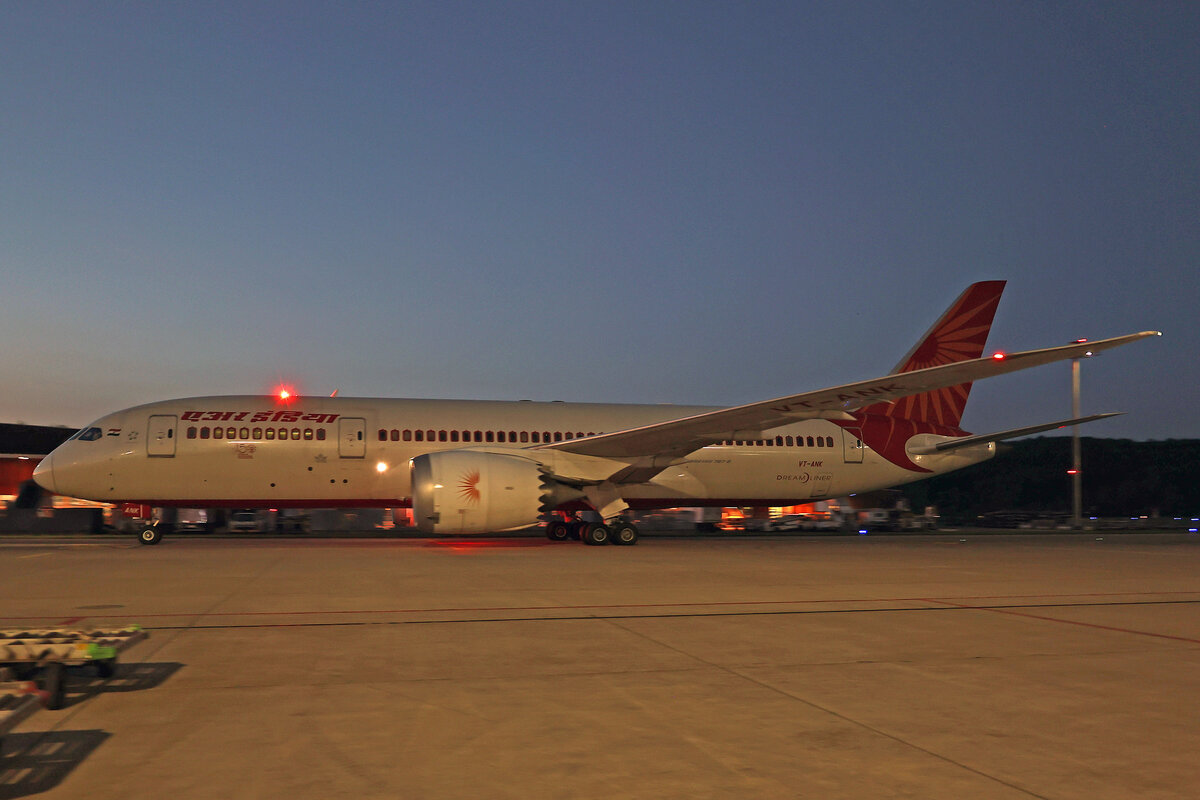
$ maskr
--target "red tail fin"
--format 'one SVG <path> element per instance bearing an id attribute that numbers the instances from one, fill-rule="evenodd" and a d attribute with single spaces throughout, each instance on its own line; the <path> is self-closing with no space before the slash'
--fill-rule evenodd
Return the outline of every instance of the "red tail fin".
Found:
<path id="1" fill-rule="evenodd" d="M 970 285 L 899 363 L 893 373 L 902 373 L 938 365 L 980 358 L 1006 281 L 986 281 Z M 928 422 L 951 427 L 959 426 L 972 384 L 970 382 L 903 398 L 889 404 L 878 404 L 862 410 L 867 413 Z"/>

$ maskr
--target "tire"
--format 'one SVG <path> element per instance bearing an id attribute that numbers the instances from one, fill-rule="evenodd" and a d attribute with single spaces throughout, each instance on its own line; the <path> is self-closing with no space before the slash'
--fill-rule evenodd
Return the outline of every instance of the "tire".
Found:
<path id="1" fill-rule="evenodd" d="M 587 524 L 580 521 L 574 521 L 569 523 L 568 524 L 568 538 L 577 541 L 582 541 L 582 537 L 583 531 Z"/>
<path id="2" fill-rule="evenodd" d="M 146 545 L 155 545 L 161 542 L 163 535 L 163 531 L 157 526 L 147 526 L 139 529 L 138 537 L 141 544 Z"/>
<path id="3" fill-rule="evenodd" d="M 560 520 L 556 520 L 549 523 L 546 528 L 546 534 L 547 538 L 553 541 L 563 541 L 567 539 L 570 532 L 568 524 Z"/>
<path id="4" fill-rule="evenodd" d="M 607 543 L 611 537 L 610 531 L 605 525 L 598 523 L 587 523 L 582 528 L 580 533 L 583 542 L 588 545 L 602 545 Z"/>
<path id="5" fill-rule="evenodd" d="M 42 690 L 46 692 L 46 708 L 53 710 L 57 710 L 63 707 L 65 700 L 66 668 L 61 662 L 49 662 L 43 668 L 40 682 Z"/>
<path id="6" fill-rule="evenodd" d="M 639 533 L 637 527 L 631 523 L 615 523 L 611 529 L 611 543 L 615 545 L 627 546 L 636 544 L 639 537 Z"/>

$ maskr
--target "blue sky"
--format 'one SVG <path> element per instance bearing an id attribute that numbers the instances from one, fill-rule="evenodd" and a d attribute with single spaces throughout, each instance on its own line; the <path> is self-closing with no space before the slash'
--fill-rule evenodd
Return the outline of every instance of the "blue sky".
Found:
<path id="1" fill-rule="evenodd" d="M 734 404 L 883 375 L 970 281 L 1008 279 L 989 346 L 1013 350 L 1159 328 L 1165 337 L 1113 351 L 1084 365 L 1083 410 L 1130 412 L 1089 428 L 1093 435 L 1139 438 L 1200 437 L 1195 409 L 1200 375 L 1200 7 L 1194 3 L 846 2 L 56 3 L 0 5 L 0 420 L 77 426 L 116 408 L 183 395 L 265 392 L 284 380 L 311 394 Z M 1069 370 L 1065 363 L 977 384 L 963 424 L 984 432 L 1068 416 Z"/>

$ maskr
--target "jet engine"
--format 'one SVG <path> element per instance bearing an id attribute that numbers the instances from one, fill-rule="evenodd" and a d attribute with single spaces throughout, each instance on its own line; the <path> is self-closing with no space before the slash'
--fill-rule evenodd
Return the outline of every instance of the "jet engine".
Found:
<path id="1" fill-rule="evenodd" d="M 462 450 L 424 454 L 413 459 L 411 469 L 414 521 L 423 533 L 436 534 L 482 533 L 517 529 L 536 524 L 546 512 L 563 502 L 581 496 L 581 492 L 556 482 L 543 466 L 523 455 Z"/>

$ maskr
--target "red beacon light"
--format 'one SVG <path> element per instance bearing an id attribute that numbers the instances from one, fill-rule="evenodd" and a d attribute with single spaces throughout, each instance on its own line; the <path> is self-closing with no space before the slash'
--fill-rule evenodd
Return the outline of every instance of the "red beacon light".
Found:
<path id="1" fill-rule="evenodd" d="M 996 361 L 1002 361 L 1006 359 L 1006 354 L 1002 352 L 997 352 L 992 355 L 992 359 Z"/>
<path id="2" fill-rule="evenodd" d="M 286 405 L 290 404 L 295 399 L 296 395 L 294 391 L 291 387 L 281 386 L 274 391 L 274 396 L 279 403 Z"/>

